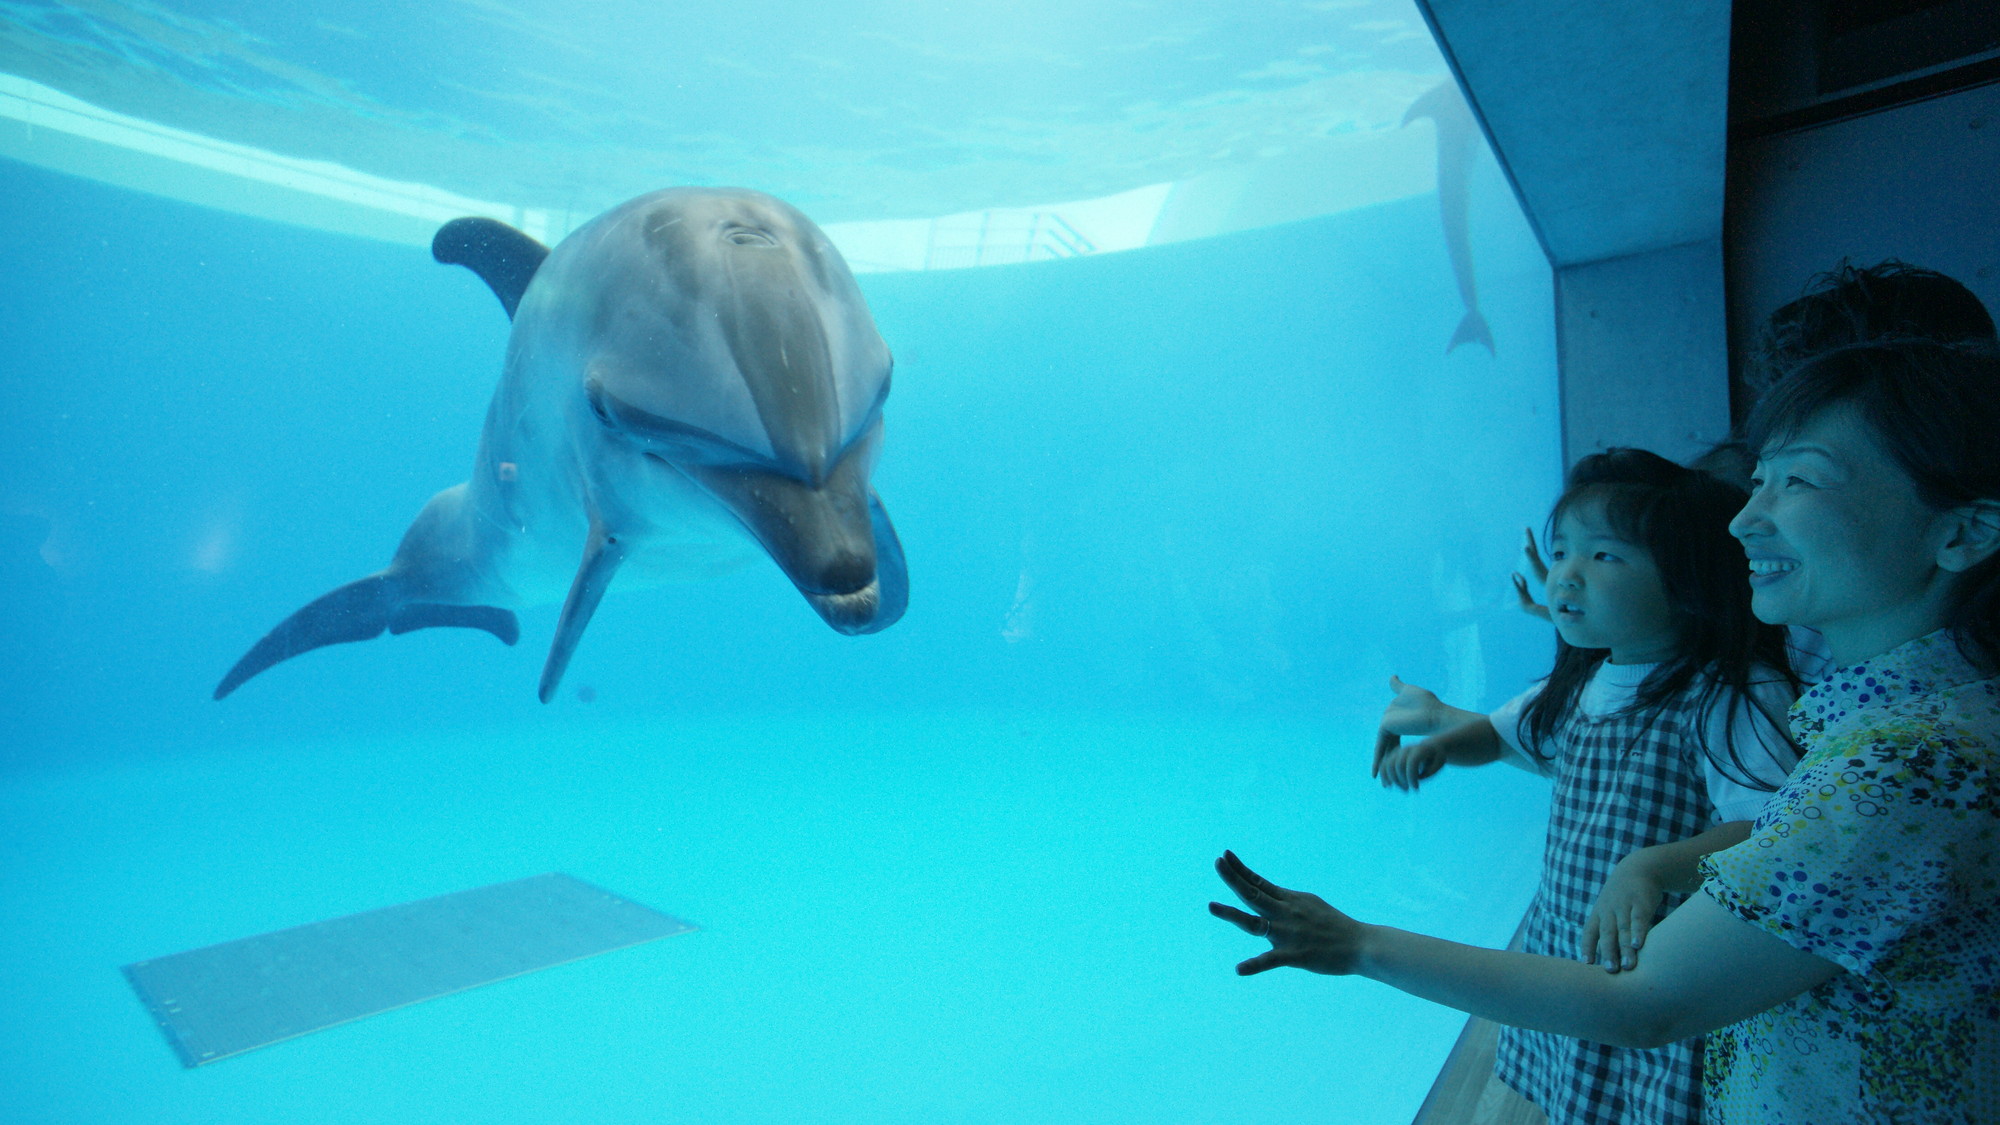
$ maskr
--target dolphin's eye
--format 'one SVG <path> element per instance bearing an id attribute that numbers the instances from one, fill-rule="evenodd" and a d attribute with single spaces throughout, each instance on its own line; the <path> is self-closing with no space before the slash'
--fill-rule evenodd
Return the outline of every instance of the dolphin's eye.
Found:
<path id="1" fill-rule="evenodd" d="M 731 244 L 743 246 L 776 247 L 778 242 L 774 235 L 763 229 L 732 223 L 724 227 L 722 237 Z"/>

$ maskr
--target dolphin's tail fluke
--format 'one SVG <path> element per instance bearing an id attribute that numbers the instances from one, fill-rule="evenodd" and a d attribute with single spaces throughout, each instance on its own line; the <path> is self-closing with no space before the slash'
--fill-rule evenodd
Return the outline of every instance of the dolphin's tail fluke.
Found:
<path id="1" fill-rule="evenodd" d="M 1429 118 L 1441 124 L 1446 120 L 1464 117 L 1469 114 L 1462 95 L 1453 80 L 1448 78 L 1419 97 L 1407 108 L 1400 125 L 1406 126 L 1416 119 Z"/>
<path id="2" fill-rule="evenodd" d="M 368 640 L 387 632 L 401 634 L 429 627 L 464 627 L 485 630 L 511 646 L 519 637 L 518 621 L 511 611 L 495 607 L 451 605 L 405 600 L 402 582 L 385 571 L 342 586 L 302 607 L 271 631 L 234 665 L 216 688 L 213 698 L 220 701 L 258 673 L 290 658 L 327 645 Z"/>
<path id="3" fill-rule="evenodd" d="M 1490 329 L 1482 313 L 1477 309 L 1470 309 L 1464 316 L 1447 346 L 1446 354 L 1467 343 L 1477 343 L 1484 346 L 1490 354 L 1497 354 Z"/>

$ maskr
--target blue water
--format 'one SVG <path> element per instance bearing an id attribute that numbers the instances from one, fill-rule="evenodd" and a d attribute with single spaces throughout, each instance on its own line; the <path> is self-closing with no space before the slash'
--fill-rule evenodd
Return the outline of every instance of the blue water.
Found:
<path id="1" fill-rule="evenodd" d="M 1443 348 L 1461 312 L 1432 195 L 1229 238 L 1034 265 L 861 279 L 898 364 L 876 484 L 902 535 L 913 579 L 909 615 L 875 637 L 831 634 L 772 566 L 605 601 L 554 704 L 533 699 L 555 608 L 525 612 L 520 646 L 447 629 L 318 651 L 269 671 L 220 705 L 207 693 L 246 646 L 302 602 L 381 565 L 421 502 L 465 474 L 505 341 L 505 318 L 477 280 L 408 249 L 251 220 L 0 162 L 0 572 L 11 606 L 0 626 L 0 1040 L 0 1115 L 10 1122 L 1223 1121 L 1408 1121 L 1462 1020 L 1367 982 L 1280 973 L 1239 981 L 1230 966 L 1262 945 L 1206 917 L 1222 848 L 1363 918 L 1487 944 L 1506 940 L 1532 889 L 1546 794 L 1513 770 L 1446 777 L 1415 798 L 1383 793 L 1365 775 L 1373 727 L 1392 670 L 1465 706 L 1494 706 L 1543 668 L 1550 638 L 1511 607 L 1506 581 L 1521 525 L 1541 519 L 1558 472 L 1549 274 L 1490 163 L 1475 180 L 1474 251 L 1499 354 Z M 194 1071 L 181 1070 L 117 971 L 132 960 L 547 870 L 564 870 L 701 925 L 700 931 L 373 1018 Z"/>

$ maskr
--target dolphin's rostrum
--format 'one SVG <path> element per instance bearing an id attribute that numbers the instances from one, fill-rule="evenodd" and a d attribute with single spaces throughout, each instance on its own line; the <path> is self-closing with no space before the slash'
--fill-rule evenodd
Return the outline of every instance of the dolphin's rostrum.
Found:
<path id="1" fill-rule="evenodd" d="M 615 574 L 642 581 L 714 571 L 760 551 L 773 559 L 827 623 L 845 634 L 873 633 L 897 621 L 907 604 L 907 573 L 899 540 L 869 481 L 880 444 L 892 360 L 847 266 L 819 228 L 792 207 L 765 194 L 739 189 L 669 189 L 634 199 L 578 229 L 551 252 L 521 232 L 489 219 L 459 219 L 438 231 L 433 256 L 478 272 L 514 319 L 503 375 L 490 407 L 470 480 L 437 493 L 412 523 L 387 568 L 316 599 L 272 630 L 220 681 L 217 700 L 276 663 L 320 646 L 437 626 L 478 627 L 514 644 L 519 630 L 512 608 L 563 599 L 563 610 L 539 685 L 542 701 L 551 699 L 584 629 Z"/>

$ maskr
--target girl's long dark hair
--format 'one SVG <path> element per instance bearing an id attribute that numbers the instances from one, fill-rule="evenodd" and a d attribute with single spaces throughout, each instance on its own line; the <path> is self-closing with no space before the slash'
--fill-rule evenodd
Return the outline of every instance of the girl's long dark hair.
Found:
<path id="1" fill-rule="evenodd" d="M 1751 611 L 1746 555 L 1727 527 L 1748 498 L 1742 490 L 1704 472 L 1681 466 L 1646 450 L 1619 448 L 1585 457 L 1572 469 L 1549 519 L 1550 528 L 1582 504 L 1600 505 L 1604 519 L 1621 538 L 1647 551 L 1659 573 L 1677 636 L 1676 652 L 1643 680 L 1627 714 L 1663 708 L 1693 690 L 1695 715 L 1707 715 L 1717 702 L 1726 699 L 1725 745 L 1709 746 L 1705 721 L 1693 732 L 1703 750 L 1728 777 L 1765 792 L 1774 789 L 1745 764 L 1734 735 L 1738 717 L 1746 709 L 1790 744 L 1786 723 L 1757 705 L 1751 685 L 1760 666 L 1782 675 L 1796 692 L 1799 683 L 1790 666 L 1784 629 L 1759 622 Z M 1584 686 L 1609 655 L 1607 650 L 1572 647 L 1558 636 L 1556 663 L 1543 688 L 1527 706 L 1522 717 L 1532 754 L 1548 759 L 1541 751 L 1574 712 Z"/>

